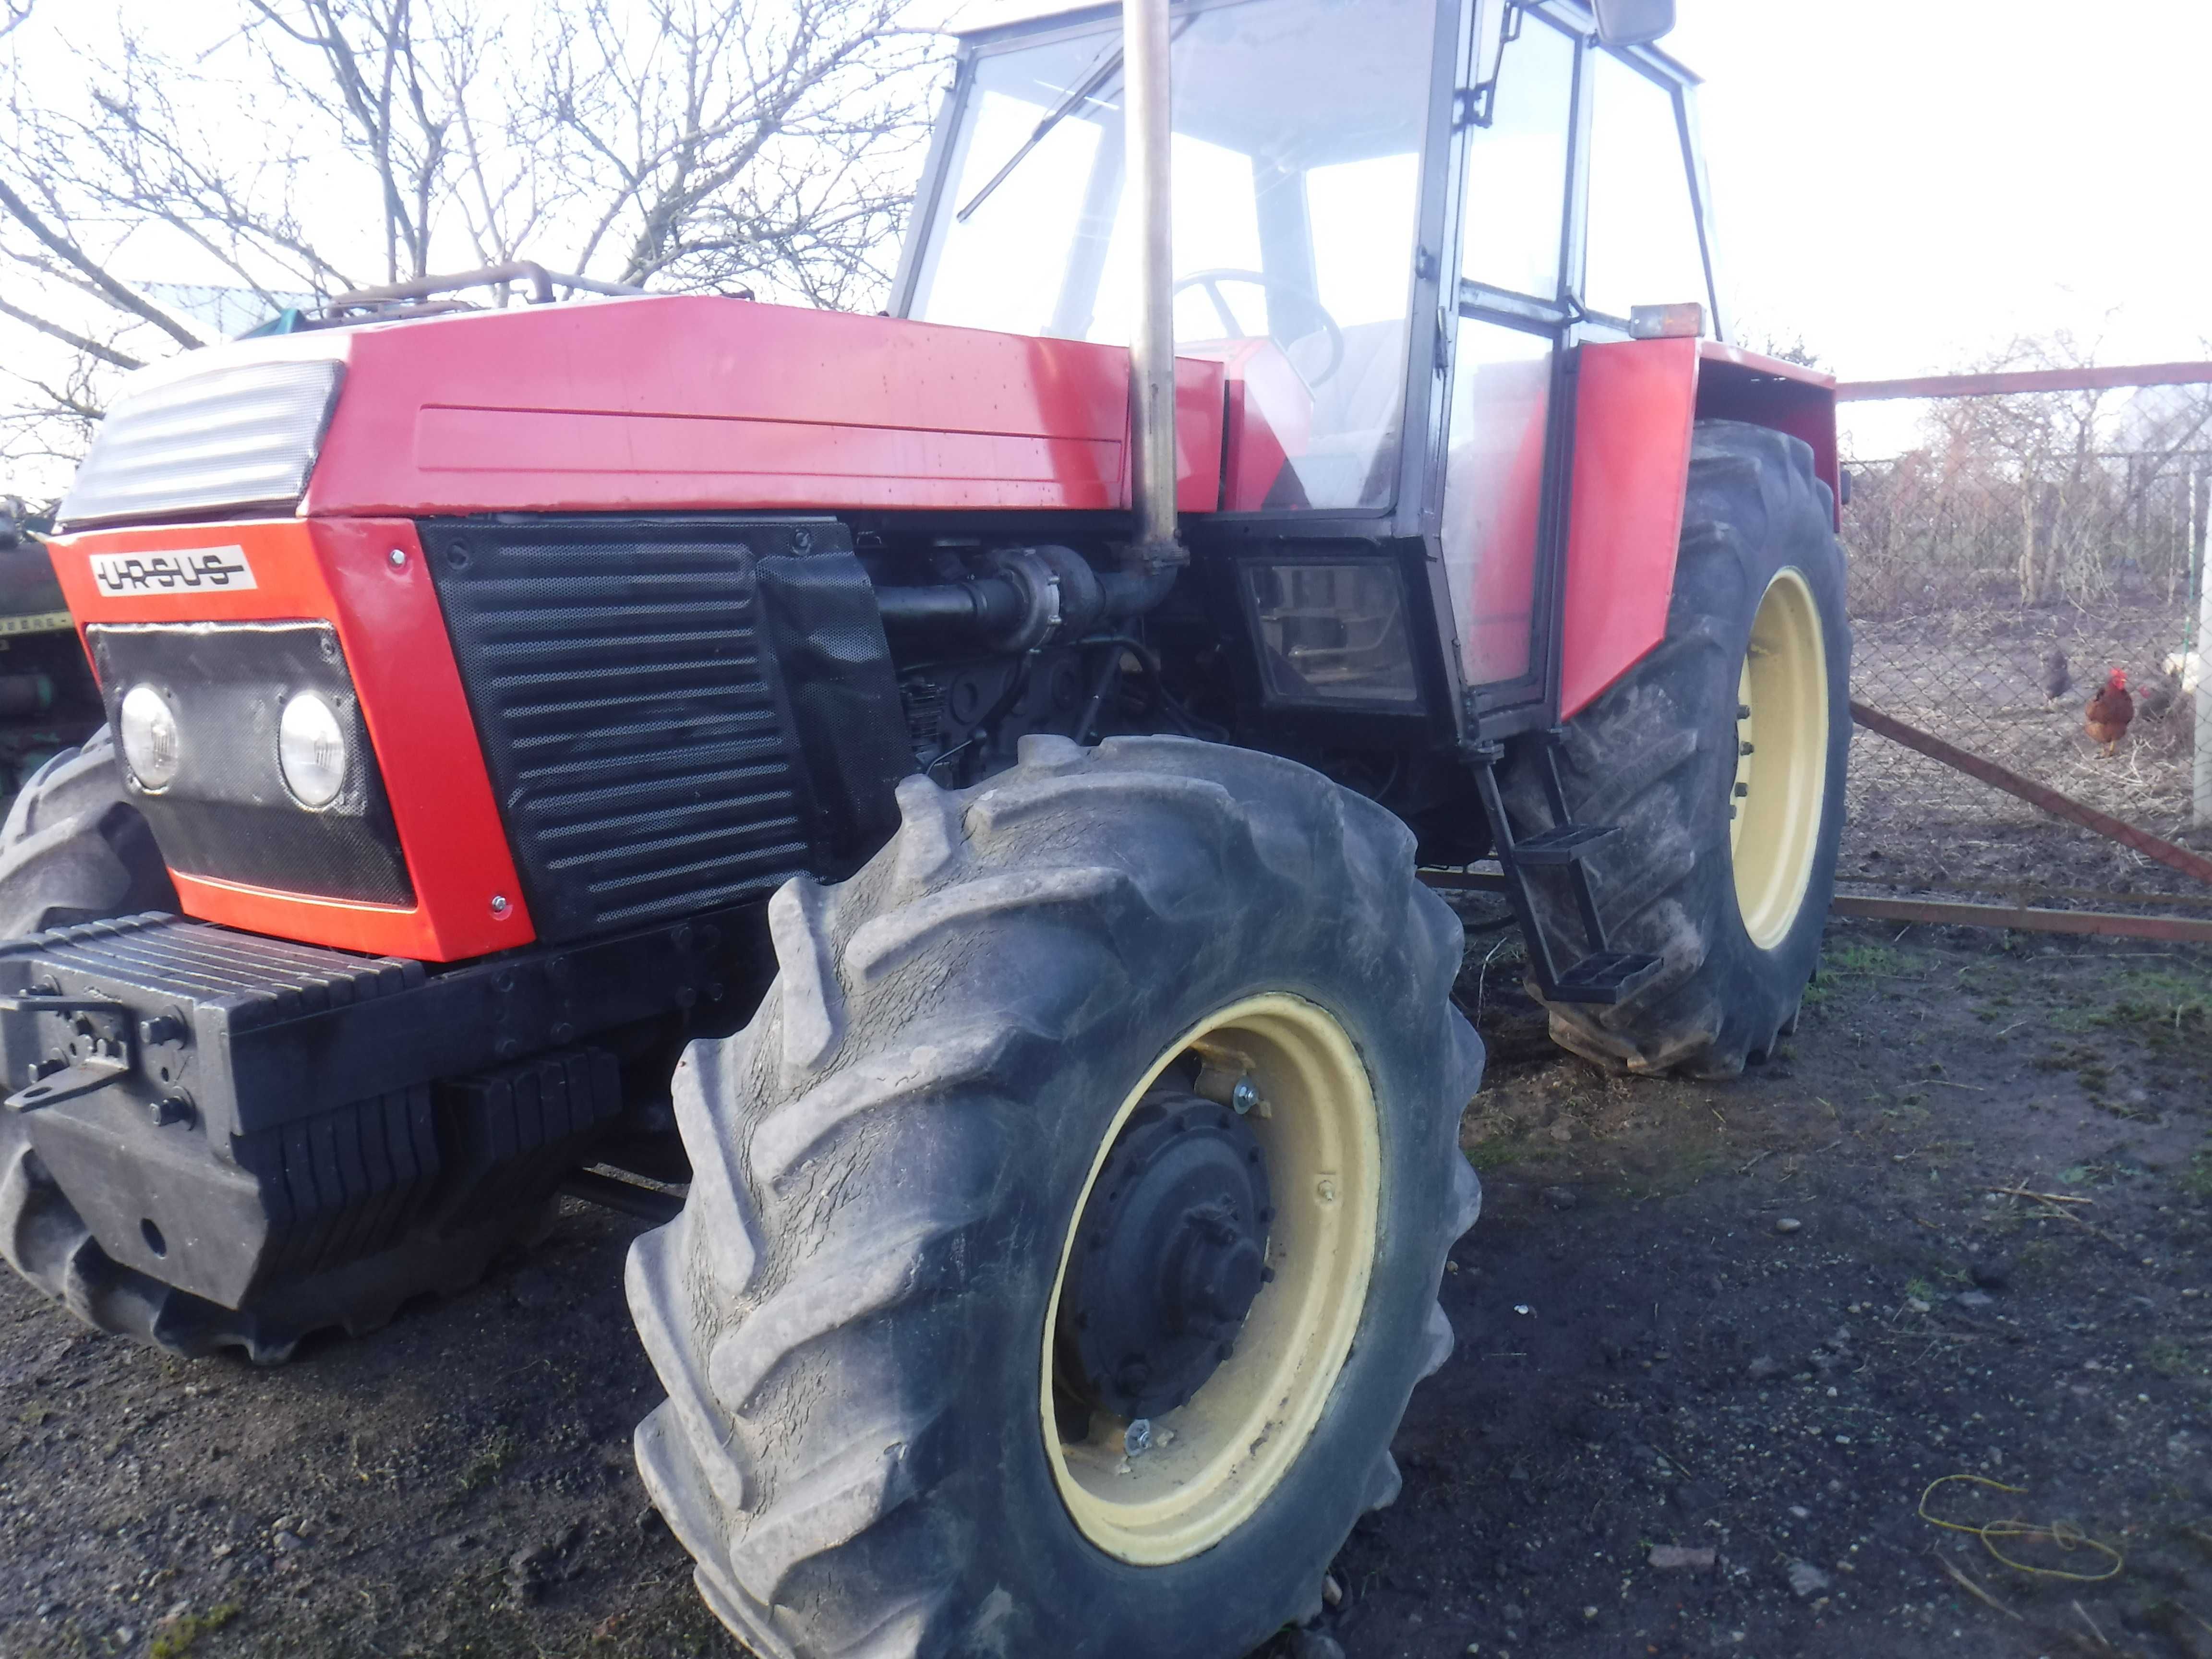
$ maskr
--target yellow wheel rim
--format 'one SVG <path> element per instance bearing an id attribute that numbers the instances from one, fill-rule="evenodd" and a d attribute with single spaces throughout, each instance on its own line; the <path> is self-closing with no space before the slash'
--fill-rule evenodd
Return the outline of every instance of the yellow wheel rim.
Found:
<path id="1" fill-rule="evenodd" d="M 1161 1055 L 1127 1095 L 1100 1142 L 1064 1240 L 1041 1344 L 1041 1425 L 1060 1495 L 1085 1536 L 1109 1554 L 1137 1565 L 1163 1565 L 1195 1556 L 1234 1533 L 1280 1484 L 1310 1440 L 1348 1354 L 1364 1306 L 1378 1228 L 1381 1152 L 1375 1097 L 1363 1062 L 1340 1025 L 1321 1007 L 1290 994 L 1268 994 L 1234 1004 L 1195 1026 Z M 1053 1401 L 1054 1334 L 1078 1224 L 1109 1151 L 1146 1093 L 1172 1062 L 1194 1051 L 1212 1076 L 1250 1078 L 1263 1103 L 1247 1119 L 1265 1157 L 1274 1209 L 1265 1258 L 1273 1278 L 1261 1288 L 1231 1355 L 1185 1406 L 1152 1421 L 1152 1448 L 1133 1457 L 1126 1450 L 1127 1422 L 1096 1411 L 1087 1440 L 1062 1443 Z"/>
<path id="2" fill-rule="evenodd" d="M 1802 909 L 1819 843 L 1830 733 L 1826 664 L 1818 605 L 1802 573 L 1786 568 L 1776 575 L 1762 597 L 1739 678 L 1738 755 L 1731 805 L 1730 847 L 1740 915 L 1753 944 L 1771 950 L 1787 935 Z"/>

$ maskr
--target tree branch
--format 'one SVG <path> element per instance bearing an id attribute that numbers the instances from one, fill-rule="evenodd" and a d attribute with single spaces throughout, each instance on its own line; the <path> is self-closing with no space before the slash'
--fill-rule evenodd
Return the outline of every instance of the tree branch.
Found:
<path id="1" fill-rule="evenodd" d="M 80 352 L 120 368 L 131 371 L 144 367 L 143 362 L 44 318 L 15 306 L 3 299 L 0 299 L 0 315 L 9 317 L 42 333 L 65 343 Z"/>
<path id="2" fill-rule="evenodd" d="M 0 179 L 0 204 L 42 243 L 82 273 L 116 307 L 155 325 L 186 349 L 195 349 L 204 343 L 200 338 L 115 280 L 73 241 L 48 225 L 4 179 Z"/>

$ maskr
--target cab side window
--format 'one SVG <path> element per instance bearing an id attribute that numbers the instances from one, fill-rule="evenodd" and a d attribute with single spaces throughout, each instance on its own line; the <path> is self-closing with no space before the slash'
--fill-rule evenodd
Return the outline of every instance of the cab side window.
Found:
<path id="1" fill-rule="evenodd" d="M 1598 51 L 1589 56 L 1593 72 L 1587 270 L 1583 298 L 1589 311 L 1626 319 L 1633 307 L 1695 301 L 1712 310 L 1674 92 L 1609 52 Z"/>
<path id="2" fill-rule="evenodd" d="M 1535 13 L 1515 12 L 1510 25 L 1519 32 L 1504 46 L 1487 126 L 1473 134 L 1468 153 L 1463 225 L 1462 275 L 1476 283 L 1545 300 L 1559 298 L 1577 50 L 1573 38 Z"/>

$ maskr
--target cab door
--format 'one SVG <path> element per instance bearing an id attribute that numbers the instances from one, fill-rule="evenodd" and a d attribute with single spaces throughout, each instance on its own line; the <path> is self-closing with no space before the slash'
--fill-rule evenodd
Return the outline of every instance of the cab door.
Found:
<path id="1" fill-rule="evenodd" d="M 1558 591 L 1562 574 L 1573 426 L 1573 350 L 1584 342 L 1627 339 L 1635 308 L 1697 301 L 1717 332 L 1704 181 L 1695 165 L 1688 74 L 1655 50 L 1601 46 L 1586 9 L 1567 0 L 1471 0 L 1455 109 L 1458 277 L 1455 350 L 1448 413 L 1442 425 L 1440 549 L 1456 633 L 1459 667 L 1479 725 L 1494 735 L 1551 722 L 1558 715 Z"/>
<path id="2" fill-rule="evenodd" d="M 1484 30 L 1503 30 L 1494 73 L 1460 94 L 1455 110 L 1461 179 L 1456 339 L 1447 417 L 1443 424 L 1441 553 L 1453 611 L 1462 678 L 1475 696 L 1477 715 L 1543 701 L 1548 667 L 1538 648 L 1547 605 L 1557 508 L 1555 429 L 1565 432 L 1562 362 L 1577 313 L 1569 277 L 1581 265 L 1576 242 L 1581 131 L 1577 118 L 1584 45 L 1570 26 L 1538 9 L 1477 0 L 1466 70 L 1480 74 Z"/>

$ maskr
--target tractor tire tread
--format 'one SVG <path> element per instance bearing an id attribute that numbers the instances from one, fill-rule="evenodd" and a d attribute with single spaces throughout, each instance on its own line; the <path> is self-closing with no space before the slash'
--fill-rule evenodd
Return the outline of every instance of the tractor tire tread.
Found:
<path id="1" fill-rule="evenodd" d="M 1831 498 L 1805 443 L 1764 427 L 1701 420 L 1695 428 L 1674 593 L 1664 641 L 1566 725 L 1557 757 L 1570 806 L 1578 822 L 1620 825 L 1590 860 L 1609 948 L 1658 954 L 1665 965 L 1615 1005 L 1547 1004 L 1552 1036 L 1562 1048 L 1611 1070 L 1715 1079 L 1735 1076 L 1793 1030 L 1802 987 L 1817 959 L 1819 929 L 1832 890 L 1849 721 L 1843 708 L 1850 635 L 1843 617 L 1843 563 L 1833 532 Z M 1729 878 L 1728 781 L 1735 775 L 1733 743 L 1719 743 L 1736 697 L 1735 670 L 1768 570 L 1786 562 L 1804 571 L 1829 630 L 1832 730 L 1824 830 L 1800 920 L 1771 952 L 1753 947 L 1738 920 Z M 1549 822 L 1537 768 L 1525 752 L 1511 760 L 1500 779 L 1509 816 L 1522 827 Z M 1539 921 L 1559 953 L 1571 957 L 1582 936 L 1563 884 L 1537 886 Z"/>
<path id="2" fill-rule="evenodd" d="M 1109 739 L 1094 750 L 1033 737 L 1014 770 L 957 795 L 917 778 L 900 786 L 901 830 L 875 860 L 835 889 L 787 888 L 777 955 L 785 970 L 745 1031 L 689 1050 L 675 1081 L 678 1126 L 696 1174 L 684 1215 L 634 1244 L 627 1280 L 633 1312 L 672 1397 L 639 1427 L 639 1464 L 653 1501 L 694 1557 L 702 1595 L 738 1638 L 771 1659 L 930 1659 L 969 1651 L 977 1610 L 963 1605 L 959 1535 L 978 1524 L 939 1498 L 957 1463 L 961 1375 L 930 1359 L 962 1326 L 963 1261 L 987 1207 L 1003 1200 L 1010 1150 L 1027 1131 L 1024 1080 L 1085 1043 L 1121 998 L 1146 932 L 1220 914 L 1238 871 L 1263 871 L 1273 893 L 1338 849 L 1367 904 L 1382 904 L 1440 1011 L 1461 953 L 1458 922 L 1411 878 L 1411 836 L 1396 818 L 1289 762 L 1180 738 Z M 1048 939 L 1035 956 L 1063 981 L 975 1003 L 946 1030 L 932 1019 L 933 994 L 989 958 L 982 940 Z M 1480 1212 L 1480 1183 L 1455 1144 L 1434 1206 L 1434 1294 L 1446 1249 Z M 1445 1088 L 1479 1087 L 1482 1047 L 1455 1014 Z M 1441 1364 L 1452 1343 L 1448 1319 L 1432 1300 L 1425 1360 Z M 1367 1486 L 1370 1504 L 1395 1497 L 1400 1480 L 1385 1449 Z M 817 1049 L 823 1006 L 841 1008 L 842 1042 Z"/>

